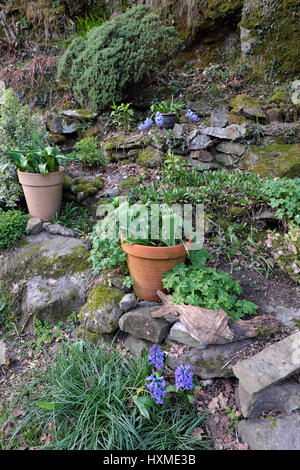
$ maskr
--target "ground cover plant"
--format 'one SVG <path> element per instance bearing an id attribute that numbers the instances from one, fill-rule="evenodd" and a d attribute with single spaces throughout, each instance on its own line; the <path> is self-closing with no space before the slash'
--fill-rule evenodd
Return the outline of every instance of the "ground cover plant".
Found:
<path id="1" fill-rule="evenodd" d="M 28 215 L 19 210 L 12 210 L 4 211 L 0 208 L 0 250 L 12 246 L 19 240 L 25 237 L 26 233 L 26 227 L 28 219 Z"/>
<path id="2" fill-rule="evenodd" d="M 41 388 L 36 387 L 36 392 L 30 392 L 30 398 L 23 403 L 24 414 L 18 421 L 11 436 L 10 443 L 12 447 L 23 438 L 31 437 L 31 442 L 39 448 L 61 450 L 139 450 L 190 450 L 210 447 L 208 443 L 193 436 L 193 432 L 205 419 L 205 413 L 198 413 L 196 409 L 185 406 L 180 397 L 166 400 L 165 406 L 157 405 L 150 408 L 149 419 L 141 415 L 140 410 L 134 403 L 134 397 L 138 397 L 147 375 L 149 366 L 147 360 L 127 357 L 122 353 L 106 345 L 97 348 L 91 344 L 82 342 L 69 343 L 65 342 L 57 353 L 55 362 L 40 378 Z M 46 434 L 48 443 L 40 445 Z"/>

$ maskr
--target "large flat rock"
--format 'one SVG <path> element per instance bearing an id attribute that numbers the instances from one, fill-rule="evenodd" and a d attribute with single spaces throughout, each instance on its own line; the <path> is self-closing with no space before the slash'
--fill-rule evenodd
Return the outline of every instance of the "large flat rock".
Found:
<path id="1" fill-rule="evenodd" d="M 298 412 L 289 416 L 283 417 L 267 417 L 261 420 L 243 420 L 238 423 L 238 432 L 242 440 L 249 445 L 251 450 L 300 450 L 300 416 Z"/>
<path id="2" fill-rule="evenodd" d="M 300 370 L 300 332 L 291 335 L 279 342 L 271 345 L 256 355 L 236 364 L 233 368 L 234 375 L 241 381 L 243 387 L 250 395 L 258 392 L 273 384 L 277 383 Z"/>

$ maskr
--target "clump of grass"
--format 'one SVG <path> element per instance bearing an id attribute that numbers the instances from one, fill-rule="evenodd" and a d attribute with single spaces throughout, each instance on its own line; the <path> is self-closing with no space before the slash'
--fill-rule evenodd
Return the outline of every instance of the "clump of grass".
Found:
<path id="1" fill-rule="evenodd" d="M 30 429 L 35 429 L 35 437 L 48 435 L 48 442 L 45 446 L 39 441 L 38 449 L 73 450 L 191 450 L 202 448 L 209 448 L 208 444 L 193 437 L 192 433 L 205 420 L 205 415 L 198 412 L 195 407 L 188 406 L 178 398 L 166 401 L 164 406 L 158 406 L 150 413 L 150 419 L 145 419 L 134 404 L 133 398 L 143 384 L 148 371 L 148 364 L 140 358 L 129 358 L 123 353 L 105 345 L 98 348 L 89 343 L 79 342 L 75 343 L 62 343 L 61 348 L 57 355 L 55 364 L 41 378 L 43 393 L 39 396 L 31 397 L 24 406 L 25 413 L 15 427 L 11 437 L 11 443 L 20 441 L 20 435 L 28 434 Z"/>

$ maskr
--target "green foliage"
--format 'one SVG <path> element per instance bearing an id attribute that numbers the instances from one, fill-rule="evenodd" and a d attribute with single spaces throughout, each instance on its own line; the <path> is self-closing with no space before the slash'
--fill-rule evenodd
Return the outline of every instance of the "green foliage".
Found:
<path id="1" fill-rule="evenodd" d="M 267 179 L 263 186 L 263 190 L 269 199 L 269 203 L 272 208 L 277 208 L 276 215 L 278 217 L 281 219 L 285 218 L 292 219 L 300 226 L 300 179 L 298 178 L 291 179 L 285 178 L 280 179 Z"/>
<path id="2" fill-rule="evenodd" d="M 11 162 L 5 154 L 7 150 L 16 148 L 20 145 L 32 144 L 33 136 L 37 136 L 44 143 L 48 143 L 48 133 L 40 115 L 37 114 L 31 115 L 30 107 L 27 105 L 23 106 L 19 101 L 12 89 L 7 89 L 4 94 L 4 102 L 0 107 L 0 206 L 11 208 L 16 206 L 21 197 L 22 193 L 21 187 L 18 183 L 15 165 L 6 165 Z"/>
<path id="3" fill-rule="evenodd" d="M 75 151 L 67 155 L 70 159 L 76 160 L 74 161 L 79 161 L 83 164 L 89 167 L 103 167 L 108 161 L 107 157 L 105 156 L 102 148 L 97 137 L 85 137 L 78 142 L 74 145 Z"/>
<path id="4" fill-rule="evenodd" d="M 8 248 L 24 237 L 26 233 L 26 227 L 28 219 L 28 215 L 23 214 L 20 210 L 9 210 L 5 212 L 0 209 L 0 249 Z"/>
<path id="5" fill-rule="evenodd" d="M 28 343 L 34 346 L 33 352 L 35 355 L 43 348 L 44 344 L 49 344 L 53 341 L 59 340 L 63 337 L 63 333 L 60 329 L 62 322 L 58 322 L 57 326 L 50 325 L 47 321 L 43 322 L 36 318 L 34 322 L 34 332 L 35 338 Z"/>
<path id="6" fill-rule="evenodd" d="M 175 304 L 182 304 L 193 305 L 213 310 L 220 308 L 222 309 L 235 320 L 242 318 L 245 314 L 255 314 L 255 311 L 258 307 L 253 303 L 243 299 L 238 298 L 242 291 L 239 281 L 234 281 L 228 273 L 206 266 L 206 262 L 212 257 L 204 248 L 200 250 L 190 252 L 190 265 L 183 263 L 177 265 L 166 273 L 163 278 L 163 283 L 164 287 L 173 293 L 172 300 Z"/>
<path id="7" fill-rule="evenodd" d="M 146 374 L 145 361 L 139 358 L 126 356 L 123 352 L 105 346 L 98 347 L 82 342 L 76 343 L 63 343 L 56 356 L 54 364 L 41 377 L 42 388 L 38 390 L 27 400 L 23 399 L 24 413 L 11 433 L 10 445 L 12 449 L 18 437 L 34 424 L 36 436 L 41 438 L 46 431 L 50 438 L 47 444 L 40 443 L 40 449 L 54 450 L 190 450 L 209 447 L 205 441 L 201 441 L 190 434 L 205 421 L 204 414 L 197 411 L 195 407 L 185 406 L 180 399 L 170 402 L 163 408 L 150 410 L 150 419 L 145 420 L 133 402 L 133 398 L 144 381 Z"/>
<path id="8" fill-rule="evenodd" d="M 110 21 L 105 22 L 102 26 L 91 29 L 87 35 L 87 39 L 81 38 L 74 39 L 60 61 L 58 68 L 58 78 L 70 80 L 75 98 L 83 106 L 87 103 L 91 103 L 93 110 L 97 112 L 108 106 L 122 101 L 126 95 L 126 90 L 131 86 L 142 80 L 146 75 L 158 68 L 159 63 L 166 64 L 174 54 L 179 45 L 175 28 L 161 25 L 158 17 L 150 12 L 149 7 L 141 5 L 129 10 Z"/>
<path id="9" fill-rule="evenodd" d="M 91 254 L 90 258 L 93 265 L 94 270 L 94 274 L 98 274 L 105 269 L 114 268 L 114 267 L 126 265 L 126 253 L 122 250 L 120 240 L 117 236 L 111 237 L 103 238 L 99 236 L 99 226 L 101 223 L 100 221 L 94 228 L 90 236 L 91 241 L 92 239 L 92 248 L 90 254 Z"/>
<path id="10" fill-rule="evenodd" d="M 86 208 L 74 206 L 74 202 L 67 202 L 61 211 L 59 215 L 51 219 L 51 223 L 56 224 L 60 224 L 66 227 L 71 228 L 76 231 L 83 234 L 90 231 L 89 214 L 89 210 Z"/>
<path id="11" fill-rule="evenodd" d="M 59 154 L 59 148 L 55 147 L 45 146 L 41 141 L 33 139 L 33 143 L 31 144 L 20 145 L 18 150 L 8 150 L 5 152 L 6 156 L 12 160 L 19 170 L 30 173 L 39 173 L 43 176 L 49 173 L 59 171 L 59 167 L 67 157 Z"/>
<path id="12" fill-rule="evenodd" d="M 107 15 L 104 9 L 103 8 L 100 14 L 94 13 L 95 14 L 89 13 L 88 15 L 88 13 L 83 17 L 76 17 L 76 25 L 77 33 L 78 37 L 82 37 L 82 38 L 86 39 L 88 33 L 92 28 L 100 26 L 105 23 L 108 19 Z"/>
<path id="13" fill-rule="evenodd" d="M 173 95 L 170 103 L 165 102 L 167 101 L 157 102 L 152 102 L 150 109 L 152 113 L 160 112 L 161 113 L 175 113 L 178 118 L 179 114 L 179 111 L 186 106 L 185 105 L 185 104 L 180 102 L 176 103 L 174 103 Z"/>
<path id="14" fill-rule="evenodd" d="M 121 105 L 117 106 L 118 105 L 114 104 L 110 107 L 114 110 L 111 113 L 112 121 L 119 129 L 121 128 L 129 130 L 132 122 L 133 120 L 134 112 L 133 110 L 129 108 L 130 104 L 131 103 L 121 103 Z"/>

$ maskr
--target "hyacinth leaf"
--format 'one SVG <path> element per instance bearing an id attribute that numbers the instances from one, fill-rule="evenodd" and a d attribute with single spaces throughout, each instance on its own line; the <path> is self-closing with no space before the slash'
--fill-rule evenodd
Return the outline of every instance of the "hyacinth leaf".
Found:
<path id="1" fill-rule="evenodd" d="M 147 396 L 134 396 L 133 399 L 134 402 L 138 408 L 142 416 L 144 416 L 146 419 L 150 419 L 150 415 L 148 409 L 149 407 L 153 407 L 155 406 L 155 402 L 154 401 L 151 397 Z"/>

